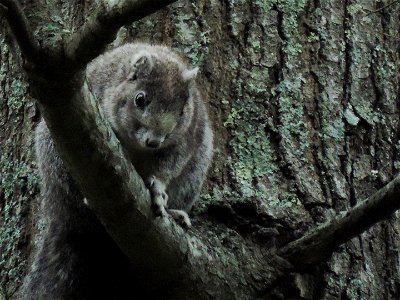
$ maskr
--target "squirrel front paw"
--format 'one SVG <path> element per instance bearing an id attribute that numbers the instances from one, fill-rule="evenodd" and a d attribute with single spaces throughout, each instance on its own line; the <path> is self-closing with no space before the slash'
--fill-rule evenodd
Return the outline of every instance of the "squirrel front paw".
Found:
<path id="1" fill-rule="evenodd" d="M 165 184 L 158 179 L 153 175 L 154 176 L 150 176 L 146 181 L 146 184 L 150 191 L 152 203 L 153 208 L 154 206 L 154 211 L 157 216 L 166 216 L 167 214 L 166 209 L 168 200 L 168 196 L 166 192 L 166 188 Z"/>
<path id="2" fill-rule="evenodd" d="M 191 222 L 189 217 L 186 211 L 182 210 L 172 209 L 168 209 L 167 212 L 173 217 L 176 222 L 184 228 L 188 228 L 191 227 Z"/>
<path id="3" fill-rule="evenodd" d="M 186 212 L 182 210 L 172 209 L 167 209 L 168 195 L 166 192 L 166 186 L 163 182 L 158 179 L 154 175 L 149 177 L 146 181 L 146 185 L 149 190 L 151 195 L 152 205 L 154 209 L 155 216 L 167 216 L 168 214 L 179 224 L 183 227 L 187 228 L 191 226 L 190 218 Z"/>

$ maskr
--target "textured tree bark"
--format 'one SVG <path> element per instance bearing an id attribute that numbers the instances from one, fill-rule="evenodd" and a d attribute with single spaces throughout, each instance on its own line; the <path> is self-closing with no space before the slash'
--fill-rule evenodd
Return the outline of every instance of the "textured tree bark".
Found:
<path id="1" fill-rule="evenodd" d="M 204 272 L 197 287 L 173 290 L 185 299 L 197 292 L 205 298 L 251 298 L 257 295 L 314 299 L 350 298 L 355 299 L 394 299 L 399 297 L 398 234 L 399 225 L 395 218 L 368 231 L 339 249 L 326 263 L 306 273 L 285 276 L 272 291 L 263 289 L 288 266 L 267 259 L 266 249 L 281 246 L 318 224 L 331 218 L 334 212 L 346 210 L 384 185 L 399 171 L 399 149 L 398 86 L 399 58 L 396 51 L 398 40 L 399 6 L 393 5 L 388 9 L 378 10 L 387 2 L 325 1 L 262 2 L 240 1 L 210 2 L 200 1 L 191 4 L 182 2 L 120 32 L 117 43 L 133 37 L 167 43 L 180 49 L 202 70 L 205 92 L 209 96 L 218 142 L 214 166 L 190 236 L 200 237 L 202 242 L 191 240 L 203 255 L 193 259 L 191 266 L 195 269 L 205 261 L 218 264 L 216 274 Z M 37 120 L 34 108 L 25 102 L 26 88 L 21 77 L 13 76 L 21 63 L 17 55 L 6 46 L 14 43 L 2 40 L 1 57 L 3 104 L 1 108 L 4 124 L 0 123 L 1 159 L 1 245 L 0 278 L 3 296 L 9 297 L 18 285 L 22 273 L 24 253 L 15 249 L 24 249 L 22 232 L 29 233 L 26 202 L 36 194 L 34 172 L 30 162 L 28 137 L 32 119 Z M 79 4 L 55 3 L 69 13 L 62 15 L 58 25 L 74 32 L 79 23 Z M 34 19 L 41 35 L 45 39 L 48 27 Z M 27 148 L 18 149 L 19 140 Z M 34 12 L 34 7 L 26 6 L 26 10 Z"/>
<path id="2" fill-rule="evenodd" d="M 345 213 L 343 213 L 334 219 L 313 230 L 302 237 L 288 244 L 278 251 L 279 255 L 289 260 L 297 271 L 308 268 L 312 268 L 315 264 L 320 262 L 331 255 L 333 250 L 343 243 L 360 234 L 373 225 L 382 220 L 391 216 L 394 212 L 400 208 L 400 175 L 388 184 L 366 200 L 358 204 Z"/>

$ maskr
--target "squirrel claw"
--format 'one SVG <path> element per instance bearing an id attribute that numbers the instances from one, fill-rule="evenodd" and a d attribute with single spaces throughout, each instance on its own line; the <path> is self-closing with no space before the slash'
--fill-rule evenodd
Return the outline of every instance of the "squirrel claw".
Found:
<path id="1" fill-rule="evenodd" d="M 154 215 L 159 216 L 166 217 L 168 214 L 171 215 L 174 220 L 184 228 L 188 228 L 192 225 L 189 216 L 185 211 L 176 209 L 167 209 L 168 195 L 166 192 L 166 187 L 164 183 L 158 179 L 153 175 L 148 177 L 146 181 L 146 186 L 149 188 L 152 200 L 152 205 L 154 208 Z"/>
<path id="2" fill-rule="evenodd" d="M 165 197 L 163 197 L 162 195 L 158 195 L 152 198 L 152 205 L 154 208 L 154 212 L 156 216 L 167 216 L 166 205 Z"/>
<path id="3" fill-rule="evenodd" d="M 154 208 L 154 212 L 156 216 L 166 216 L 167 214 L 166 209 L 168 200 L 168 196 L 165 190 L 166 190 L 165 184 L 159 180 L 153 175 L 154 176 L 150 176 L 146 181 L 146 184 L 150 191 L 152 201 L 152 205 Z"/>
<path id="4" fill-rule="evenodd" d="M 181 210 L 173 209 L 168 209 L 167 211 L 169 215 L 171 215 L 174 220 L 180 225 L 184 228 L 186 229 L 190 227 L 191 227 L 191 223 L 190 219 L 188 215 L 185 211 Z"/>

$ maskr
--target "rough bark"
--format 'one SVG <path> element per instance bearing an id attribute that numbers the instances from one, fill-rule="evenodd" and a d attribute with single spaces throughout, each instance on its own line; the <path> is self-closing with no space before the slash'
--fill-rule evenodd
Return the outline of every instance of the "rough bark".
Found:
<path id="1" fill-rule="evenodd" d="M 357 204 L 356 206 L 332 220 L 313 230 L 297 240 L 291 242 L 278 251 L 279 255 L 290 261 L 295 270 L 310 269 L 316 264 L 319 263 L 331 255 L 333 250 L 350 239 L 360 234 L 383 219 L 387 218 L 400 208 L 400 175 L 388 184 L 366 200 Z"/>
<path id="2" fill-rule="evenodd" d="M 283 3 L 250 1 L 205 3 L 200 1 L 191 5 L 179 4 L 125 30 L 129 34 L 140 38 L 151 36 L 156 40 L 179 46 L 194 62 L 202 67 L 205 89 L 210 96 L 218 139 L 218 151 L 208 187 L 199 206 L 198 227 L 193 228 L 193 235 L 207 241 L 198 248 L 210 251 L 216 262 L 238 261 L 238 265 L 219 267 L 221 271 L 231 271 L 231 277 L 225 277 L 230 286 L 215 287 L 212 275 L 204 293 L 215 291 L 217 297 L 227 290 L 231 292 L 230 296 L 240 297 L 248 288 L 256 294 L 270 279 L 276 267 L 265 259 L 264 250 L 271 246 L 269 242 L 275 234 L 278 247 L 333 215 L 333 211 L 346 210 L 388 182 L 398 170 L 399 138 L 398 109 L 395 98 L 399 95 L 397 74 L 399 63 L 396 47 L 399 9 L 394 5 L 390 11 L 378 9 L 387 3 L 346 2 L 344 7 L 341 1 L 291 2 Z M 292 284 L 284 292 L 286 296 L 323 299 L 343 297 L 384 299 L 398 297 L 398 269 L 396 233 L 399 223 L 393 220 L 371 230 L 349 243 L 318 270 L 306 275 L 296 275 Z M 2 182 L 2 195 L 8 203 L 17 203 L 18 192 L 10 193 Z M 7 268 L 0 277 L 7 285 L 15 284 L 15 279 L 4 280 Z M 231 278 L 243 278 L 243 284 L 234 283 Z M 4 161 L 1 168 L 13 174 L 14 169 L 6 169 Z M 255 277 L 256 286 L 248 287 Z M 119 40 L 124 40 L 124 32 L 120 33 Z M 203 261 L 199 259 L 193 262 L 194 266 Z M 4 205 L 3 213 L 11 211 Z M 369 10 L 380 10 L 370 15 Z M 254 258 L 253 266 L 247 259 Z M 266 270 L 261 275 L 255 270 Z M 229 253 L 220 249 L 232 249 Z"/>

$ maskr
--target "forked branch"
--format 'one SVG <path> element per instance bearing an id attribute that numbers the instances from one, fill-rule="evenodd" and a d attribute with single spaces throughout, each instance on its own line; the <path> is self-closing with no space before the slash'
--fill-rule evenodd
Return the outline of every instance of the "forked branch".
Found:
<path id="1" fill-rule="evenodd" d="M 39 63 L 39 60 L 42 53 L 42 50 L 38 42 L 34 36 L 26 18 L 21 7 L 17 1 L 11 0 L 0 0 L 1 9 L 0 14 L 4 14 L 12 32 L 19 45 L 20 48 L 26 60 L 33 64 Z"/>
<path id="2" fill-rule="evenodd" d="M 161 0 L 157 1 L 141 0 L 119 0 L 112 1 L 104 0 L 88 19 L 88 21 L 75 33 L 69 38 L 65 44 L 65 52 L 67 60 L 70 61 L 72 66 L 77 69 L 85 67 L 87 63 L 103 52 L 106 45 L 113 41 L 118 30 L 123 26 L 143 18 L 151 14 L 176 1 L 177 0 Z"/>
<path id="3" fill-rule="evenodd" d="M 27 61 L 34 67 L 46 63 L 46 59 L 40 58 L 51 57 L 51 65 L 56 67 L 63 65 L 63 74 L 72 74 L 84 68 L 86 64 L 103 52 L 106 45 L 113 41 L 118 30 L 123 26 L 143 18 L 151 14 L 176 1 L 177 0 L 161 0 L 157 1 L 145 0 L 117 0 L 113 1 L 103 0 L 91 15 L 87 18 L 88 20 L 78 31 L 63 41 L 63 44 L 58 44 L 49 49 L 42 49 L 33 34 L 26 17 L 17 0 L 0 0 L 0 5 L 10 27 Z M 41 65 L 40 69 L 45 70 L 49 70 L 51 66 L 48 67 Z"/>

